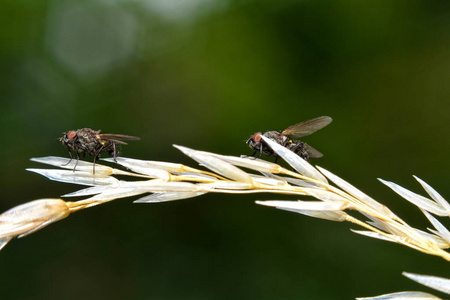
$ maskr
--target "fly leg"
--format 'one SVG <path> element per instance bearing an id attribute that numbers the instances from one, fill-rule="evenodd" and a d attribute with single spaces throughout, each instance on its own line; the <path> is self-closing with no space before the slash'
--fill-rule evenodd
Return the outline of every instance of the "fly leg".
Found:
<path id="1" fill-rule="evenodd" d="M 258 151 L 259 150 L 254 150 L 254 152 L 249 156 L 246 156 L 245 154 L 245 157 L 250 157 L 250 156 L 255 158 L 256 158 L 256 154 Z M 260 150 L 259 148 L 260 155 L 261 157 L 262 145 L 260 145 Z M 251 149 L 256 149 L 252 147 Z"/>
<path id="2" fill-rule="evenodd" d="M 116 164 L 117 162 L 116 158 L 117 156 L 116 145 L 113 141 L 112 145 L 113 147 L 113 159 Z"/>
<path id="3" fill-rule="evenodd" d="M 68 163 L 60 165 L 62 166 L 65 166 L 69 164 L 70 164 L 71 160 L 72 162 L 73 156 L 70 150 L 68 151 L 70 156 L 70 161 L 69 159 Z"/>
<path id="4" fill-rule="evenodd" d="M 78 151 L 77 153 L 77 159 L 75 165 L 73 169 L 73 172 L 75 172 L 76 167 L 80 158 L 79 155 Z"/>
<path id="5" fill-rule="evenodd" d="M 99 159 L 98 158 L 101 152 L 105 146 L 106 145 L 102 145 L 97 151 L 94 156 L 93 172 L 94 176 L 95 174 L 95 163 L 98 162 Z"/>
<path id="6" fill-rule="evenodd" d="M 98 160 L 98 158 L 99 154 L 98 153 L 95 157 L 94 155 L 93 170 L 93 175 L 95 175 L 95 164 Z"/>

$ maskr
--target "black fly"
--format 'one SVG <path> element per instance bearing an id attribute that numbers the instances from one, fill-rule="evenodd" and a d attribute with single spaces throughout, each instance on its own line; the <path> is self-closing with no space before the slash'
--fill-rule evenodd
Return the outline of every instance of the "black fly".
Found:
<path id="1" fill-rule="evenodd" d="M 253 156 L 258 152 L 262 155 L 275 156 L 275 163 L 278 157 L 274 152 L 261 138 L 262 135 L 268 138 L 292 151 L 304 159 L 309 161 L 309 158 L 319 158 L 324 155 L 309 145 L 298 140 L 293 140 L 289 137 L 300 138 L 309 135 L 319 130 L 328 125 L 332 122 L 332 118 L 327 116 L 323 116 L 295 124 L 282 131 L 268 131 L 263 134 L 262 132 L 258 132 L 252 135 L 246 142 L 252 150 L 254 150 Z"/>
<path id="2" fill-rule="evenodd" d="M 77 160 L 73 170 L 74 172 L 81 155 L 83 159 L 87 153 L 88 154 L 94 157 L 93 173 L 95 174 L 95 164 L 98 160 L 99 155 L 103 152 L 106 152 L 116 160 L 116 158 L 119 154 L 118 145 L 128 144 L 121 140 L 140 140 L 139 137 L 117 134 L 101 134 L 99 130 L 94 130 L 90 128 L 80 128 L 82 129 L 67 131 L 59 140 L 68 150 L 70 157 L 68 164 L 72 161 L 73 157 L 72 152 L 76 152 Z"/>

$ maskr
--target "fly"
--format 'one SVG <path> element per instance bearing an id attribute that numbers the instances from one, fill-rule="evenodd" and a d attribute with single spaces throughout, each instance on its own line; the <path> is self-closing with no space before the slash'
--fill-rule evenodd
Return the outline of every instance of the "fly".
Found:
<path id="1" fill-rule="evenodd" d="M 107 152 L 117 163 L 116 158 L 119 154 L 119 150 L 118 145 L 124 145 L 128 144 L 122 140 L 140 140 L 139 137 L 117 134 L 100 134 L 101 130 L 94 130 L 90 128 L 80 128 L 82 129 L 67 131 L 59 140 L 68 150 L 70 157 L 68 164 L 72 161 L 73 157 L 72 151 L 76 153 L 77 160 L 73 169 L 74 172 L 81 154 L 83 159 L 88 154 L 94 157 L 93 173 L 95 174 L 95 164 L 98 160 L 100 153 Z"/>
<path id="2" fill-rule="evenodd" d="M 246 142 L 251 149 L 254 150 L 253 156 L 258 152 L 262 155 L 274 156 L 276 161 L 278 157 L 274 151 L 262 140 L 261 136 L 266 137 L 283 146 L 295 153 L 305 160 L 309 160 L 309 158 L 319 158 L 323 156 L 323 154 L 309 145 L 301 141 L 290 139 L 293 138 L 300 138 L 311 134 L 319 130 L 328 125 L 332 122 L 332 118 L 327 116 L 323 116 L 295 124 L 282 131 L 268 131 L 263 134 L 262 132 L 258 132 L 252 135 Z"/>

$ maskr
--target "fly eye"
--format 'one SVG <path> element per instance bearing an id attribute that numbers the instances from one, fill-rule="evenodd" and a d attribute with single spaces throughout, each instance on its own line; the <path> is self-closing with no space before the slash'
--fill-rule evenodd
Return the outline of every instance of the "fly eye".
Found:
<path id="1" fill-rule="evenodd" d="M 66 136 L 68 139 L 72 139 L 76 137 L 77 135 L 76 131 L 69 131 L 66 135 Z"/>
<path id="2" fill-rule="evenodd" d="M 259 142 L 263 139 L 261 137 L 262 133 L 260 132 L 258 132 L 253 135 L 253 139 L 255 142 Z"/>

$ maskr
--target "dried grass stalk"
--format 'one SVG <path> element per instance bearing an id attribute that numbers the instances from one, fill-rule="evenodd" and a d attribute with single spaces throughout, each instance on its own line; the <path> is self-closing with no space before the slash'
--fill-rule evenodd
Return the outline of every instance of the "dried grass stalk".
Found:
<path id="1" fill-rule="evenodd" d="M 182 152 L 211 171 L 205 171 L 180 164 L 118 157 L 116 162 L 129 170 L 127 171 L 96 164 L 96 174 L 92 173 L 92 163 L 80 161 L 73 173 L 73 163 L 66 165 L 68 159 L 57 157 L 32 158 L 33 161 L 58 167 L 58 169 L 27 169 L 53 180 L 87 186 L 89 187 L 63 196 L 68 197 L 91 196 L 86 199 L 73 202 L 66 202 L 60 199 L 48 199 L 36 200 L 16 207 L 0 215 L 0 250 L 14 237 L 22 237 L 32 233 L 77 211 L 117 199 L 138 195 L 144 195 L 134 203 L 150 203 L 171 201 L 195 197 L 208 193 L 267 193 L 314 197 L 319 201 L 255 201 L 258 204 L 338 222 L 347 221 L 360 226 L 365 230 L 353 230 L 353 232 L 370 237 L 397 243 L 428 254 L 438 256 L 450 262 L 450 254 L 444 250 L 450 247 L 450 232 L 433 216 L 450 217 L 450 204 L 430 186 L 419 178 L 415 177 L 431 198 L 414 193 L 394 183 L 380 179 L 380 181 L 402 197 L 420 209 L 433 226 L 428 232 L 413 228 L 382 204 L 362 192 L 347 182 L 323 168 L 315 167 L 285 148 L 262 136 L 265 142 L 295 170 L 293 172 L 277 164 L 250 157 L 225 156 L 175 145 Z M 116 179 L 115 174 L 138 178 L 138 180 L 129 181 Z M 360 213 L 359 217 L 354 216 L 354 212 Z M 375 299 L 395 299 L 393 298 L 371 298 Z M 113 162 L 112 158 L 104 161 Z"/>

